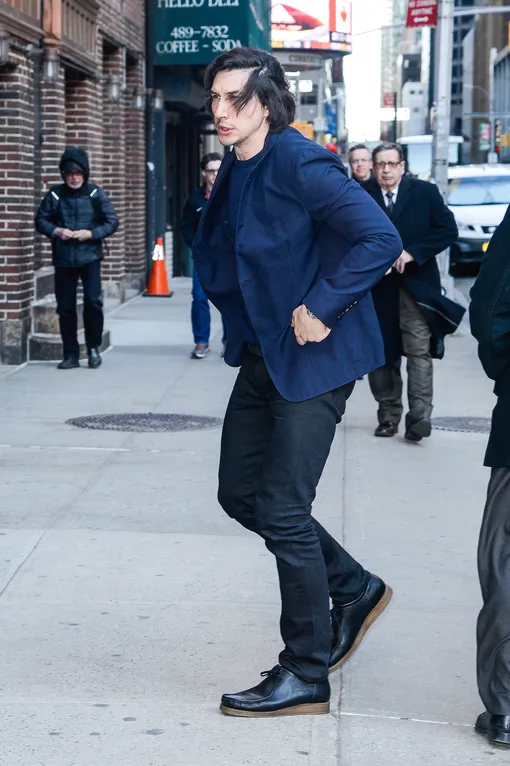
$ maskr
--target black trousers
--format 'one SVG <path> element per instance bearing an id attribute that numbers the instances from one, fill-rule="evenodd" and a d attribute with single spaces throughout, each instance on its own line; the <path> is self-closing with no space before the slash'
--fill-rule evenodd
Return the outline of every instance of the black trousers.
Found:
<path id="1" fill-rule="evenodd" d="M 280 664 L 304 680 L 312 682 L 326 678 L 331 650 L 330 598 L 337 604 L 348 603 L 358 597 L 367 586 L 369 575 L 311 515 L 311 507 L 335 433 L 354 385 L 350 384 L 312 399 L 296 403 L 287 401 L 279 394 L 271 380 L 262 358 L 248 353 L 236 381 L 227 410 L 223 428 L 219 474 L 219 501 L 227 514 L 264 539 L 267 547 L 276 557 L 282 602 L 280 628 L 285 647 L 279 658 Z"/>
<path id="2" fill-rule="evenodd" d="M 77 334 L 77 294 L 78 280 L 81 279 L 83 287 L 84 307 L 83 315 L 86 345 L 88 350 L 101 347 L 104 321 L 101 294 L 101 263 L 98 259 L 80 268 L 56 266 L 55 271 L 55 291 L 64 356 L 70 355 L 79 356 L 79 346 Z"/>
<path id="3" fill-rule="evenodd" d="M 510 468 L 493 468 L 491 474 L 479 541 L 478 552 L 478 568 L 483 600 L 483 607 L 478 618 L 477 631 L 477 670 L 479 693 L 487 711 L 494 715 L 510 715 Z"/>

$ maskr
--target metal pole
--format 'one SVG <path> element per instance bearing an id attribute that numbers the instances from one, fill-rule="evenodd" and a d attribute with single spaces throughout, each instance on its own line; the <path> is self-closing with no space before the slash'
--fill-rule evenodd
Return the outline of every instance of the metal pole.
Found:
<path id="1" fill-rule="evenodd" d="M 324 130 L 324 124 L 325 120 L 324 116 L 325 112 L 324 108 L 325 100 L 325 89 L 324 76 L 319 77 L 318 92 L 317 121 L 318 128 L 316 132 L 316 142 L 323 146 Z"/>
<path id="2" fill-rule="evenodd" d="M 498 156 L 495 150 L 495 85 L 494 74 L 495 62 L 497 58 L 498 52 L 497 48 L 493 47 L 490 51 L 489 80 L 490 118 L 490 128 L 491 132 L 490 143 L 490 153 L 488 159 L 489 162 L 498 162 Z"/>
<path id="3" fill-rule="evenodd" d="M 397 141 L 398 136 L 397 119 L 397 110 L 398 106 L 397 99 L 397 92 L 394 92 L 393 96 L 394 104 L 394 108 L 393 131 L 393 142 L 396 143 Z"/>
<path id="4" fill-rule="evenodd" d="M 435 91 L 435 113 L 433 131 L 432 174 L 442 196 L 446 198 L 448 179 L 449 140 L 451 111 L 452 61 L 453 54 L 454 0 L 439 0 L 438 17 L 436 32 L 436 68 Z M 438 256 L 438 264 L 443 285 L 448 295 L 453 292 L 453 280 L 449 274 L 449 251 L 445 251 Z"/>

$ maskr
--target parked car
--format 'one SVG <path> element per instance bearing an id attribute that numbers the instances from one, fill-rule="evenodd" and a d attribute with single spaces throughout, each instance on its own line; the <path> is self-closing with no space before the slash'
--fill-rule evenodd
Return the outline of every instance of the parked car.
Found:
<path id="1" fill-rule="evenodd" d="M 503 218 L 510 202 L 510 165 L 485 165 L 468 165 L 450 168 L 447 201 L 449 207 L 455 217 L 459 232 L 458 240 L 451 249 L 450 260 L 452 265 L 480 263 L 493 233 Z"/>

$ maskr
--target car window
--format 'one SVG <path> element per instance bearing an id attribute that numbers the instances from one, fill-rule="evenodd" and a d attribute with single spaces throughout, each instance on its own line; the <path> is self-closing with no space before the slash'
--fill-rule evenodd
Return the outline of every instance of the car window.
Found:
<path id="1" fill-rule="evenodd" d="M 447 200 L 449 205 L 456 206 L 510 204 L 510 177 L 481 177 L 473 177 L 454 179 L 449 182 Z"/>

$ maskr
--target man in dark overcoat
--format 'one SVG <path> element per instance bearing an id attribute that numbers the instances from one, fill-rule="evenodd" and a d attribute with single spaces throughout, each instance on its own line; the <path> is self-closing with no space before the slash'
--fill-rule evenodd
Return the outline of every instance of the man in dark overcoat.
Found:
<path id="1" fill-rule="evenodd" d="M 470 318 L 472 332 L 479 344 L 479 356 L 487 376 L 495 381 L 496 406 L 493 412 L 491 431 L 484 464 L 492 469 L 478 547 L 478 566 L 483 602 L 477 625 L 477 671 L 479 692 L 486 709 L 476 722 L 476 730 L 493 744 L 510 747 L 510 472 L 510 207 L 493 237 L 471 295 Z"/>
<path id="2" fill-rule="evenodd" d="M 455 330 L 464 312 L 462 308 L 442 295 L 440 279 L 436 256 L 451 245 L 457 237 L 457 228 L 454 217 L 444 202 L 436 185 L 405 175 L 405 165 L 402 146 L 388 143 L 377 146 L 373 153 L 374 178 L 362 186 L 389 216 L 401 237 L 404 249 L 392 268 L 372 292 L 385 346 L 386 364 L 369 375 L 371 390 L 379 405 L 376 436 L 391 437 L 396 434 L 403 414 L 401 362 L 402 354 L 407 357 L 409 411 L 405 423 L 405 437 L 414 443 L 430 435 L 433 391 L 433 356 L 442 357 L 444 335 Z"/>

